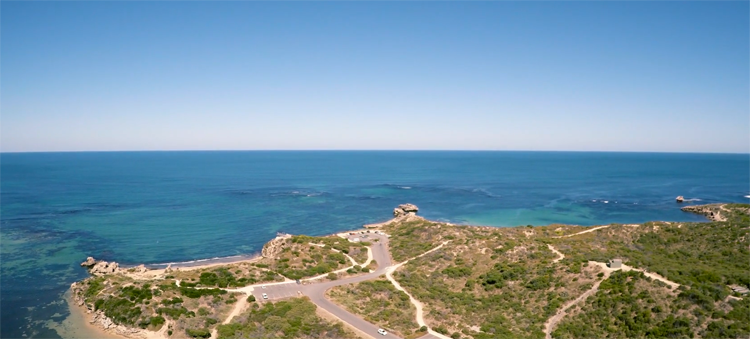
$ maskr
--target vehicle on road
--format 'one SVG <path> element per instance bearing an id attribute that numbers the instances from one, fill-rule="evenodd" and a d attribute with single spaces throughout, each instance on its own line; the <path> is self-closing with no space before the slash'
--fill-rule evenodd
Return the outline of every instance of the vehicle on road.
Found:
<path id="1" fill-rule="evenodd" d="M 265 293 L 262 294 L 263 299 L 268 299 L 268 295 Z"/>
<path id="2" fill-rule="evenodd" d="M 296 279 L 296 283 L 299 284 L 301 284 L 301 281 L 298 279 Z"/>
<path id="3" fill-rule="evenodd" d="M 261 286 L 262 289 L 266 289 L 266 286 L 264 285 Z"/>
<path id="4" fill-rule="evenodd" d="M 377 332 L 382 335 L 384 336 L 388 334 L 387 333 L 384 329 L 381 328 L 380 330 L 379 328 Z"/>

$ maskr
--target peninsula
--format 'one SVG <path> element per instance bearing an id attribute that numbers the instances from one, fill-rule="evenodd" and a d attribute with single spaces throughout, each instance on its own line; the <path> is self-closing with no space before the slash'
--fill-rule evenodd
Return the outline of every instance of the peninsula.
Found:
<path id="1" fill-rule="evenodd" d="M 590 227 L 559 225 L 501 228 L 454 225 L 422 219 L 415 205 L 404 204 L 394 210 L 394 219 L 360 229 L 322 237 L 281 234 L 264 246 L 260 257 L 232 263 L 166 269 L 126 268 L 89 258 L 83 264 L 93 276 L 71 285 L 73 309 L 87 314 L 92 324 L 108 332 L 130 338 L 381 338 L 623 338 L 644 337 L 747 338 L 750 334 L 750 236 L 750 204 L 718 204 L 683 207 L 684 211 L 707 215 L 708 222 L 650 222 L 642 224 L 615 224 Z"/>

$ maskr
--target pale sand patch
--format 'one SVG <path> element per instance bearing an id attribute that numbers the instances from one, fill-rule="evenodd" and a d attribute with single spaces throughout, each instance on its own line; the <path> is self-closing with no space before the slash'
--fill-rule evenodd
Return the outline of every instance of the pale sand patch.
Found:
<path id="1" fill-rule="evenodd" d="M 610 226 L 608 225 L 604 225 L 606 226 L 599 226 L 588 229 L 587 230 L 572 234 L 568 235 L 561 236 L 555 237 L 553 238 L 565 238 L 574 236 L 591 232 L 593 232 L 600 229 L 607 228 Z"/>
<path id="2" fill-rule="evenodd" d="M 92 316 L 86 312 L 84 307 L 79 307 L 73 303 L 71 292 L 67 291 L 65 294 L 65 301 L 68 306 L 70 314 L 66 319 L 59 323 L 50 321 L 48 327 L 55 330 L 63 339 L 86 339 L 90 338 L 94 339 L 122 339 L 127 337 L 108 332 L 101 328 L 90 323 Z"/>

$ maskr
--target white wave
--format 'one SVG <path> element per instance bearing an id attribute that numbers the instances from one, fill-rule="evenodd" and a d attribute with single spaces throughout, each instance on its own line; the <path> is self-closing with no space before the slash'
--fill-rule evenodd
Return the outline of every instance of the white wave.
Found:
<path id="1" fill-rule="evenodd" d="M 743 197 L 748 198 L 750 199 L 750 195 L 747 195 Z"/>
<path id="2" fill-rule="evenodd" d="M 406 186 L 402 186 L 398 188 L 409 190 L 407 189 L 411 189 L 411 187 Z"/>
<path id="3" fill-rule="evenodd" d="M 233 256 L 219 257 L 215 257 L 203 259 L 199 259 L 179 262 L 174 262 L 162 263 L 146 265 L 146 266 L 159 267 L 165 267 L 170 265 L 175 266 L 189 266 L 195 264 L 203 263 L 208 262 L 222 262 L 226 261 L 229 262 L 241 259 L 250 259 L 258 256 L 256 255 L 235 255 Z"/>
<path id="4" fill-rule="evenodd" d="M 608 201 L 602 201 L 606 204 L 607 204 L 610 202 Z"/>
<path id="5" fill-rule="evenodd" d="M 692 199 L 684 199 L 685 202 L 700 201 L 702 201 L 702 199 L 694 198 L 690 198 Z"/>

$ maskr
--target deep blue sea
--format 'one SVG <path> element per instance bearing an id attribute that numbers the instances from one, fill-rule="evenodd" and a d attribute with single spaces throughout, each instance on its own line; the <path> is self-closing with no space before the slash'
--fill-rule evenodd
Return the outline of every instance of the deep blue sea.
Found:
<path id="1" fill-rule="evenodd" d="M 700 221 L 702 217 L 681 212 L 674 198 L 683 194 L 691 203 L 750 202 L 750 157 L 746 154 L 583 153 L 575 152 L 505 152 L 309 151 L 262 151 L 250 152 L 0 153 L 1 228 L 0 337 L 60 337 L 48 325 L 61 321 L 69 314 L 62 296 L 71 283 L 88 275 L 78 264 L 88 256 L 128 264 L 178 262 L 255 253 L 279 231 L 317 236 L 389 219 L 395 205 L 408 202 L 418 205 L 422 216 L 435 220 L 502 227 L 519 225 L 637 223 L 653 220 Z"/>

